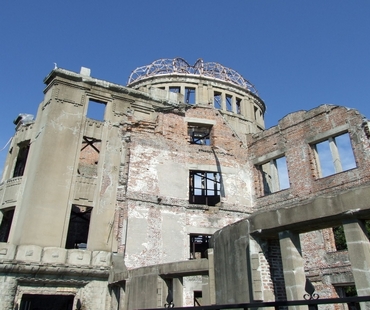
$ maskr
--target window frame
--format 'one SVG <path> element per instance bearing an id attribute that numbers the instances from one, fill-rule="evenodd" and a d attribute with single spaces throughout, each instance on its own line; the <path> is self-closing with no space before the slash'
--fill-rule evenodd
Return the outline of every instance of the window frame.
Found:
<path id="1" fill-rule="evenodd" d="M 214 206 L 221 201 L 221 173 L 216 171 L 190 170 L 189 173 L 189 203 L 194 204 L 200 204 L 210 206 Z M 200 190 L 201 194 L 197 194 Z M 213 175 L 213 178 L 210 177 Z"/>
<path id="2" fill-rule="evenodd" d="M 350 133 L 347 128 L 347 130 L 334 132 L 330 131 L 326 133 L 321 134 L 316 137 L 316 139 L 312 139 L 309 143 L 311 149 L 315 160 L 315 166 L 317 174 L 317 179 L 319 179 L 335 175 L 339 173 L 351 170 L 357 168 L 357 164 L 354 149 L 352 145 L 352 141 Z M 350 148 L 353 161 L 351 164 L 354 164 L 354 167 L 347 168 L 343 167 L 344 158 L 348 158 L 348 154 L 344 157 L 337 142 L 338 138 L 343 136 L 348 135 L 348 142 L 351 148 Z M 323 163 L 325 156 L 321 150 L 321 157 L 318 149 L 318 145 L 326 142 L 330 143 L 325 148 L 330 151 L 331 160 L 331 164 L 328 168 L 333 172 L 324 173 L 324 167 Z M 329 161 L 325 163 L 329 166 Z"/>
<path id="3" fill-rule="evenodd" d="M 259 162 L 255 163 L 255 167 L 258 172 L 261 185 L 261 196 L 265 196 L 269 195 L 285 190 L 289 189 L 291 186 L 288 167 L 288 161 L 286 155 L 283 153 L 276 154 L 274 151 L 270 156 L 264 156 L 264 160 Z M 284 158 L 284 165 L 279 164 L 278 161 Z M 269 180 L 265 177 L 267 176 L 271 179 Z M 284 183 L 284 177 L 287 178 Z M 272 157 L 271 155 L 276 155 Z M 290 186 L 283 186 L 288 185 Z M 285 183 L 288 182 L 288 184 Z"/>
<path id="4" fill-rule="evenodd" d="M 191 144 L 208 146 L 212 146 L 212 142 L 211 135 L 213 127 L 211 124 L 207 124 L 195 123 L 188 122 L 187 126 L 190 145 Z M 204 133 L 204 135 L 201 134 Z"/>

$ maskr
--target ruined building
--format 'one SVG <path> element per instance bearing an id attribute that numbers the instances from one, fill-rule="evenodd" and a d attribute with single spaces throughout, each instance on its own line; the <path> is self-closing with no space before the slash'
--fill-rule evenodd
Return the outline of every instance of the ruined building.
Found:
<path id="1" fill-rule="evenodd" d="M 206 63 L 199 59 L 192 67 L 180 58 L 159 60 L 132 71 L 127 87 L 91 77 L 89 68 L 82 68 L 80 73 L 56 68 L 45 79 L 44 98 L 35 117 L 22 113 L 15 121 L 16 131 L 10 146 L 0 185 L 0 309 L 87 309 L 91 310 L 153 308 L 169 305 L 181 306 L 303 299 L 306 280 L 310 281 L 321 298 L 344 296 L 352 287 L 360 295 L 370 295 L 370 247 L 365 228 L 366 219 L 370 219 L 370 171 L 369 166 L 370 148 L 368 123 L 358 111 L 331 105 L 323 105 L 309 111 L 300 111 L 289 114 L 267 131 L 264 127 L 265 106 L 253 85 L 235 71 L 216 63 Z M 333 232 L 344 230 L 346 249 L 338 251 Z"/>

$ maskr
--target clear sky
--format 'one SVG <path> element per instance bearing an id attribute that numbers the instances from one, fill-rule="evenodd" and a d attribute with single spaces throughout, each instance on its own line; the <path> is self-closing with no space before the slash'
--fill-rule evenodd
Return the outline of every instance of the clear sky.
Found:
<path id="1" fill-rule="evenodd" d="M 36 114 L 37 107 L 43 98 L 43 80 L 57 63 L 59 67 L 78 72 L 81 66 L 89 67 L 93 77 L 125 85 L 132 70 L 160 58 L 182 57 L 192 65 L 200 57 L 206 62 L 218 62 L 237 71 L 254 85 L 267 106 L 265 118 L 266 127 L 271 127 L 287 114 L 299 110 L 308 110 L 325 103 L 341 105 L 357 109 L 370 119 L 370 0 L 317 0 L 313 1 L 281 0 L 204 0 L 172 1 L 167 0 L 97 1 L 3 0 L 0 5 L 0 92 L 1 96 L 0 131 L 0 150 L 14 133 L 13 121 L 19 113 Z M 6 155 L 5 150 L 0 152 L 0 172 Z"/>

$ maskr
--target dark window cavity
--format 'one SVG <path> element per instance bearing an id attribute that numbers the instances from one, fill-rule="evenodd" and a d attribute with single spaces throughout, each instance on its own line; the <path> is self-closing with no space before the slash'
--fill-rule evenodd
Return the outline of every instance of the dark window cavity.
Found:
<path id="1" fill-rule="evenodd" d="M 86 249 L 88 238 L 89 229 L 92 210 L 92 207 L 88 207 L 76 205 L 72 205 L 71 213 L 69 223 L 67 238 L 66 245 L 66 249 Z"/>
<path id="2" fill-rule="evenodd" d="M 211 235 L 205 235 L 191 234 L 190 237 L 190 259 L 193 259 L 206 258 L 206 252 L 209 247 L 209 243 L 210 241 Z"/>
<path id="3" fill-rule="evenodd" d="M 192 144 L 205 145 L 210 145 L 211 143 L 210 135 L 212 127 L 213 126 L 202 124 L 190 124 L 189 122 L 188 127 L 188 134 L 190 138 L 190 143 Z"/>
<path id="4" fill-rule="evenodd" d="M 190 182 L 189 187 L 190 191 L 189 196 L 189 202 L 193 204 L 202 204 L 210 206 L 214 206 L 220 202 L 220 175 L 218 172 L 198 171 L 190 171 L 189 182 Z"/>
<path id="5" fill-rule="evenodd" d="M 54 310 L 58 309 L 63 310 L 73 310 L 74 295 L 52 295 L 30 294 L 23 294 L 21 299 L 20 310 L 24 310 L 49 309 Z M 78 310 L 83 308 L 79 307 Z"/>
<path id="6" fill-rule="evenodd" d="M 240 98 L 236 98 L 236 112 L 237 114 L 241 114 L 241 100 Z"/>
<path id="7" fill-rule="evenodd" d="M 13 174 L 13 177 L 16 177 L 23 176 L 26 165 L 27 160 L 30 146 L 30 142 L 28 141 L 20 144 L 19 144 L 18 148 L 19 148 L 16 162 Z"/>
<path id="8" fill-rule="evenodd" d="M 14 213 L 14 209 L 0 211 L 2 212 L 2 218 L 0 226 L 0 242 L 7 242 L 8 240 L 10 231 L 12 224 Z"/>

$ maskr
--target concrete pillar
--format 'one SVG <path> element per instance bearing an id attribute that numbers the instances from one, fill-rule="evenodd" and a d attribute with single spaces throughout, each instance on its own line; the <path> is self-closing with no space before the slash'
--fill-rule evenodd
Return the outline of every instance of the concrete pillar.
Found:
<path id="1" fill-rule="evenodd" d="M 301 250 L 299 235 L 290 231 L 284 231 L 279 233 L 280 244 L 285 284 L 286 290 L 287 300 L 291 301 L 294 300 L 303 300 L 305 292 L 304 288 L 306 280 L 304 270 L 304 261 L 302 257 Z M 293 306 L 288 308 L 292 310 L 297 310 L 301 309 L 307 310 L 307 306 Z"/>
<path id="2" fill-rule="evenodd" d="M 176 308 L 177 307 L 182 307 L 183 305 L 183 278 L 181 277 L 177 278 L 173 278 L 172 281 L 173 298 L 173 302 Z"/>
<path id="3" fill-rule="evenodd" d="M 232 112 L 237 113 L 236 104 L 236 99 L 235 95 L 232 95 L 232 101 L 231 99 L 232 107 Z"/>
<path id="4" fill-rule="evenodd" d="M 216 303 L 215 286 L 215 278 L 214 259 L 214 253 L 212 248 L 209 248 L 207 251 L 208 262 L 209 264 L 208 284 L 207 290 L 208 292 L 208 296 L 205 301 L 207 302 L 207 304 L 211 305 Z M 207 296 L 207 293 L 203 293 L 203 296 Z"/>
<path id="5" fill-rule="evenodd" d="M 271 182 L 271 186 L 272 192 L 276 192 L 280 190 L 279 177 L 276 160 L 271 160 L 270 163 L 270 168 Z"/>
<path id="6" fill-rule="evenodd" d="M 184 102 L 186 102 L 186 100 L 185 87 L 186 86 L 182 85 L 180 87 L 180 93 L 183 94 L 184 98 Z"/>
<path id="7" fill-rule="evenodd" d="M 214 92 L 213 87 L 208 85 L 207 87 L 208 101 L 206 101 L 214 106 Z"/>
<path id="8" fill-rule="evenodd" d="M 222 110 L 226 111 L 227 110 L 226 107 L 226 95 L 223 91 L 221 94 L 221 106 Z"/>
<path id="9" fill-rule="evenodd" d="M 200 83 L 199 83 L 195 91 L 196 98 L 195 101 L 196 104 L 206 104 L 208 103 L 207 96 L 208 98 L 207 88 L 202 85 L 204 84 Z"/>
<path id="10" fill-rule="evenodd" d="M 370 243 L 367 236 L 366 229 L 364 223 L 356 219 L 347 220 L 343 223 L 344 231 L 348 249 L 350 261 L 352 266 L 352 271 L 358 296 L 370 295 Z M 370 302 L 365 303 L 361 303 L 361 309 L 370 309 Z"/>
<path id="11" fill-rule="evenodd" d="M 334 138 L 331 137 L 327 140 L 329 140 L 329 144 L 333 160 L 333 163 L 335 168 L 335 172 L 338 173 L 343 171 L 339 155 L 339 152 L 335 141 Z"/>

